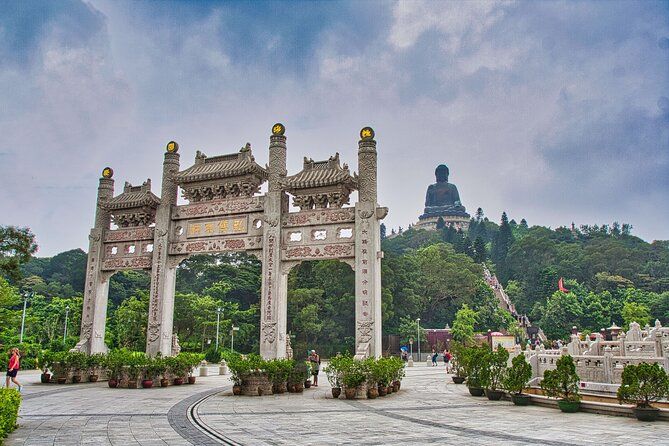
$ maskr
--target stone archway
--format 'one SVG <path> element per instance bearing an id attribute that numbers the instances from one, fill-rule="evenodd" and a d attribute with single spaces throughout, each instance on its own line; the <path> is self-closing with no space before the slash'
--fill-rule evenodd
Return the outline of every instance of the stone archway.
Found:
<path id="1" fill-rule="evenodd" d="M 286 139 L 284 125 L 277 124 L 272 127 L 269 148 L 269 164 L 264 168 L 256 163 L 249 143 L 236 153 L 209 157 L 198 151 L 193 166 L 180 171 L 178 144 L 170 141 L 164 156 L 161 198 L 152 193 L 150 179 L 139 187 L 125 183 L 124 192 L 115 197 L 112 168 L 104 168 L 98 191 L 95 226 L 91 229 L 81 337 L 76 349 L 89 353 L 105 351 L 104 338 L 108 285 L 106 275 L 121 269 L 151 269 L 151 287 L 146 353 L 169 355 L 174 351 L 172 333 L 176 268 L 183 259 L 191 254 L 246 251 L 262 260 L 260 352 L 264 358 L 284 357 L 286 353 L 287 274 L 291 266 L 305 260 L 339 259 L 353 265 L 356 279 L 356 357 L 381 356 L 381 261 L 379 221 L 385 217 L 387 209 L 377 205 L 377 153 L 373 130 L 367 126 L 361 130 L 358 146 L 358 174 L 351 174 L 347 165 L 340 162 L 338 153 L 323 162 L 304 158 L 303 170 L 288 177 L 286 166 Z M 346 206 L 353 190 L 358 190 L 359 200 L 352 206 Z M 189 204 L 177 205 L 178 188 Z M 289 193 L 299 212 L 289 212 Z M 268 192 L 259 196 L 260 185 L 267 180 Z M 111 229 L 112 220 L 119 229 Z"/>

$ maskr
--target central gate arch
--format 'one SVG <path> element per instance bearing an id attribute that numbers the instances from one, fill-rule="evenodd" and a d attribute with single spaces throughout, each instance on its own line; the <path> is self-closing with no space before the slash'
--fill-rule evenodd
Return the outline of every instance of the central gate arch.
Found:
<path id="1" fill-rule="evenodd" d="M 151 270 L 151 288 L 146 352 L 151 354 L 171 355 L 176 347 L 173 332 L 174 299 L 177 265 L 191 254 L 246 251 L 262 260 L 262 278 L 260 312 L 260 353 L 265 359 L 286 357 L 287 301 L 287 277 L 291 268 L 305 260 L 339 259 L 351 265 L 355 272 L 355 340 L 357 357 L 381 356 L 381 279 L 380 220 L 386 216 L 388 209 L 377 204 L 377 155 L 374 131 L 368 126 L 361 130 L 358 145 L 358 173 L 351 173 L 347 164 L 341 164 L 338 153 L 326 160 L 317 161 L 304 157 L 303 170 L 289 177 L 286 166 L 287 146 L 284 125 L 274 124 L 269 144 L 269 162 L 264 168 L 256 163 L 249 143 L 236 153 L 209 157 L 198 151 L 193 165 L 181 171 L 178 143 L 168 142 L 164 156 L 161 197 L 152 194 L 150 179 L 137 187 L 126 182 L 122 193 L 114 197 L 113 169 L 107 167 L 103 170 L 98 189 L 95 224 L 90 233 L 80 340 L 75 349 L 91 354 L 107 351 L 104 339 L 109 279 L 114 272 L 125 269 Z M 350 194 L 358 190 L 358 202 L 348 207 Z M 177 205 L 178 189 L 189 204 Z M 298 212 L 289 212 L 289 193 Z M 268 183 L 267 193 L 259 195 L 260 185 Z"/>

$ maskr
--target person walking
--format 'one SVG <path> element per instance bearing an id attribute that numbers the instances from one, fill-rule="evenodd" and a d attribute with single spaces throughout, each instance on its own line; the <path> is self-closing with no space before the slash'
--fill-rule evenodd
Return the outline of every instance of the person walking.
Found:
<path id="1" fill-rule="evenodd" d="M 443 353 L 443 358 L 445 366 L 445 369 L 446 373 L 450 373 L 450 361 L 452 357 L 452 356 L 448 350 L 446 348 Z"/>
<path id="2" fill-rule="evenodd" d="M 17 385 L 20 393 L 23 387 L 20 383 L 16 378 L 18 371 L 20 367 L 20 356 L 18 348 L 11 348 L 11 355 L 9 360 L 7 373 L 6 378 L 6 386 L 8 389 L 10 385 L 10 381 Z"/>
<path id="3" fill-rule="evenodd" d="M 311 350 L 309 358 L 310 363 L 311 367 L 311 371 L 313 378 L 313 386 L 316 387 L 318 386 L 318 377 L 320 365 L 321 361 L 319 356 L 315 350 Z"/>
<path id="4" fill-rule="evenodd" d="M 438 365 L 437 363 L 438 353 L 434 350 L 436 349 L 432 349 L 432 366 L 436 366 Z"/>

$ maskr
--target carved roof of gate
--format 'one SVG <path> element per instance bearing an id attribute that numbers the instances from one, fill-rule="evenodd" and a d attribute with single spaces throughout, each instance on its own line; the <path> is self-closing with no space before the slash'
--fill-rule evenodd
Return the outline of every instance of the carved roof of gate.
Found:
<path id="1" fill-rule="evenodd" d="M 123 193 L 111 199 L 104 203 L 104 207 L 109 210 L 121 210 L 145 207 L 156 209 L 161 200 L 156 195 L 151 192 L 151 180 L 149 179 L 140 186 L 133 186 L 127 182 L 125 183 Z"/>
<path id="2" fill-rule="evenodd" d="M 179 183 L 188 183 L 200 181 L 213 180 L 235 177 L 251 174 L 263 180 L 267 179 L 267 171 L 255 162 L 255 158 L 253 157 L 250 144 L 248 143 L 237 153 L 229 154 L 211 157 L 207 157 L 204 153 L 197 151 L 194 165 L 176 174 L 176 181 Z"/>
<path id="3" fill-rule="evenodd" d="M 287 177 L 285 181 L 285 186 L 291 190 L 324 187 L 335 185 L 343 185 L 351 189 L 357 188 L 357 175 L 352 177 L 347 164 L 340 165 L 339 153 L 337 153 L 327 160 L 319 161 L 315 161 L 312 159 L 304 158 L 303 170 L 292 176 Z"/>

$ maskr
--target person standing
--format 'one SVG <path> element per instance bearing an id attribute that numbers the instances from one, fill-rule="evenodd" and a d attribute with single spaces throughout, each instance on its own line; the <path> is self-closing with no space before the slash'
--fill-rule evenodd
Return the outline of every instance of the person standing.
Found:
<path id="1" fill-rule="evenodd" d="M 438 365 L 437 362 L 438 354 L 435 349 L 432 349 L 432 366 L 436 366 Z"/>
<path id="2" fill-rule="evenodd" d="M 8 369 L 6 377 L 6 387 L 9 388 L 10 384 L 10 380 L 18 386 L 19 393 L 21 392 L 23 387 L 20 383 L 16 378 L 18 371 L 20 367 L 20 356 L 18 348 L 11 348 L 11 354 L 8 365 Z"/>
<path id="3" fill-rule="evenodd" d="M 445 366 L 445 369 L 446 373 L 450 373 L 450 361 L 452 357 L 452 356 L 448 350 L 446 348 L 443 353 L 443 358 Z"/>
<path id="4" fill-rule="evenodd" d="M 315 350 L 311 350 L 309 358 L 310 363 L 311 367 L 311 371 L 313 378 L 313 386 L 316 387 L 318 386 L 318 377 L 320 365 L 320 358 L 318 354 L 317 354 Z"/>

